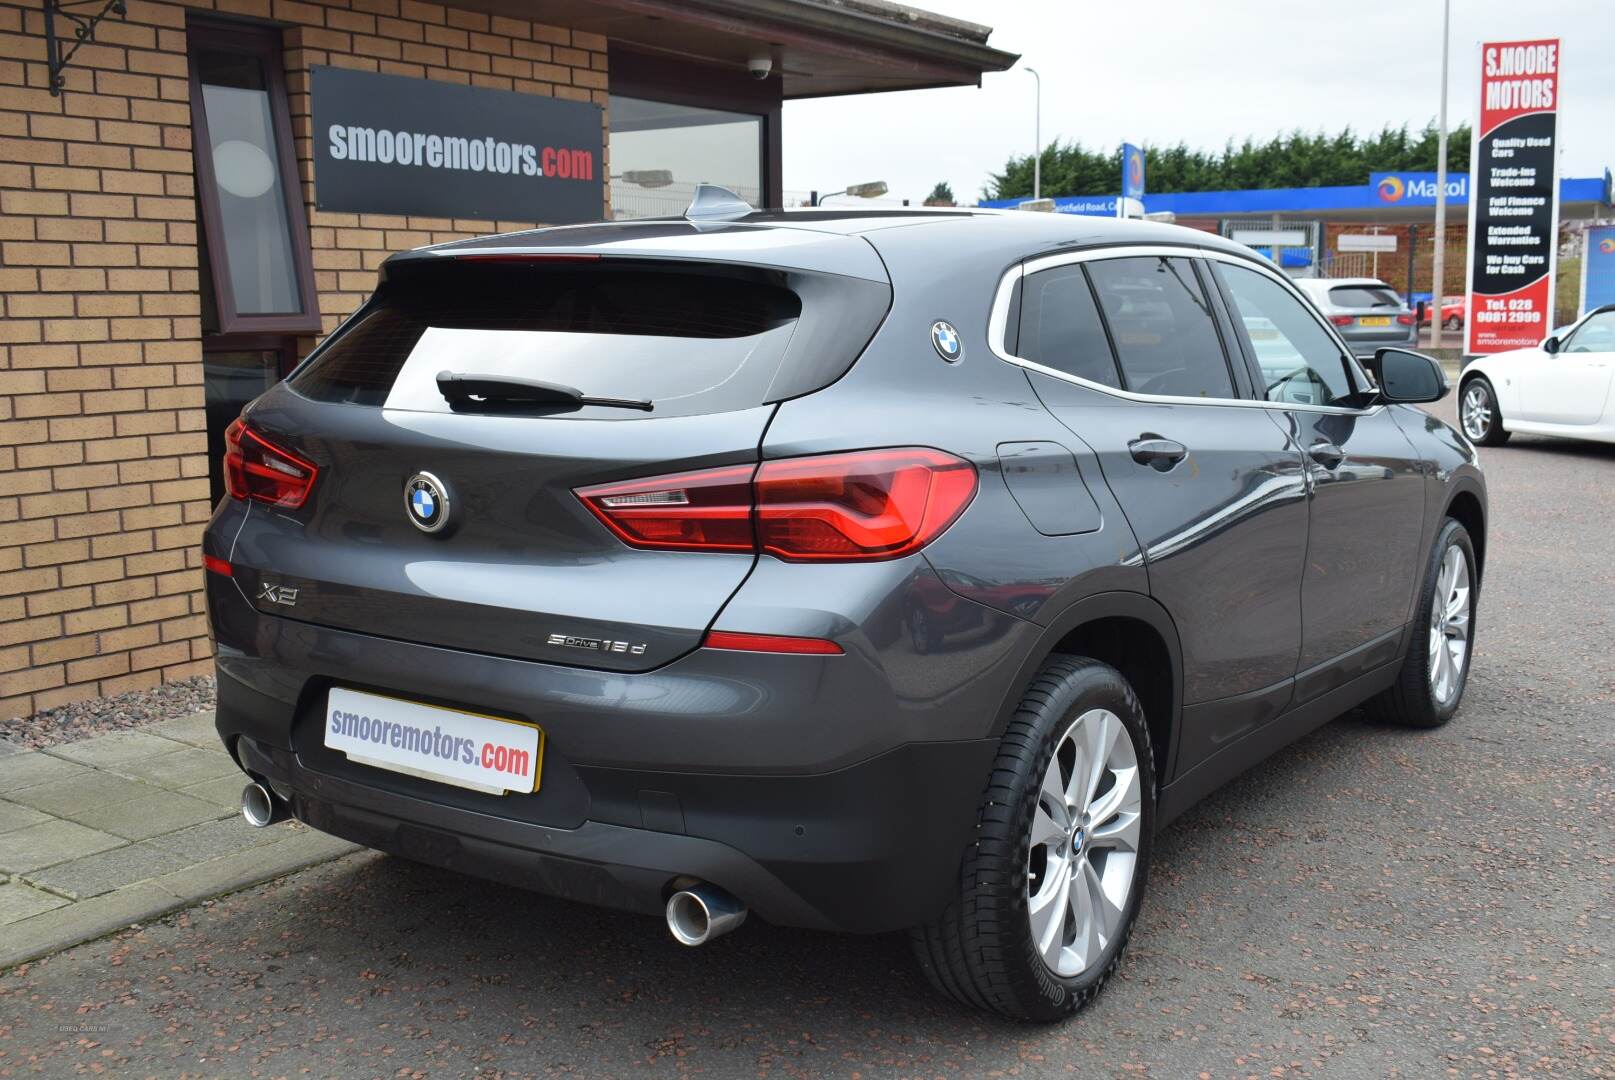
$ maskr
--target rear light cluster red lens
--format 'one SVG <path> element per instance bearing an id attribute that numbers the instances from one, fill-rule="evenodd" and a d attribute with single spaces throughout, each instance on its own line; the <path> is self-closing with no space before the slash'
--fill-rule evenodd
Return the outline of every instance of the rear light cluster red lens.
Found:
<path id="1" fill-rule="evenodd" d="M 315 465 L 269 442 L 245 424 L 243 420 L 237 419 L 225 431 L 224 473 L 227 492 L 236 499 L 252 499 L 287 509 L 297 509 L 305 503 L 319 471 Z"/>
<path id="2" fill-rule="evenodd" d="M 946 530 L 970 502 L 978 488 L 975 467 L 961 458 L 930 448 L 898 448 L 775 460 L 756 466 L 729 467 L 588 487 L 575 492 L 583 502 L 620 540 L 632 547 L 696 551 L 766 552 L 787 561 L 856 561 L 898 558 L 918 550 Z"/>
<path id="3" fill-rule="evenodd" d="M 835 642 L 827 639 L 722 631 L 707 631 L 702 644 L 705 648 L 736 651 L 776 653 L 799 655 L 842 655 L 844 650 Z"/>
<path id="4" fill-rule="evenodd" d="M 1396 322 L 1402 326 L 1412 325 L 1414 321 L 1414 315 L 1405 313 L 1396 315 Z"/>
<path id="5" fill-rule="evenodd" d="M 1348 315 L 1335 315 L 1330 317 L 1330 321 L 1335 325 L 1340 327 L 1349 326 L 1355 321 L 1353 317 Z"/>

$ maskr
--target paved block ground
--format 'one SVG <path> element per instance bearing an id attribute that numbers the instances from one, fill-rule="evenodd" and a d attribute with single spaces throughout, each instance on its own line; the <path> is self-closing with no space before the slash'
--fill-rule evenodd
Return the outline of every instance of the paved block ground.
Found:
<path id="1" fill-rule="evenodd" d="M 350 846 L 291 822 L 256 831 L 239 818 L 239 795 L 245 779 L 218 742 L 211 713 L 201 713 L 134 731 L 120 731 L 34 752 L 0 746 L 0 968 L 47 954 L 147 918 L 347 852 Z"/>

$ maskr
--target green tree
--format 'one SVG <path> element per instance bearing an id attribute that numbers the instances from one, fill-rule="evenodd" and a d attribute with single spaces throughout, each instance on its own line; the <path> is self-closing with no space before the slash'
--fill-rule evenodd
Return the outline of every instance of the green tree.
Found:
<path id="1" fill-rule="evenodd" d="M 1349 128 L 1333 135 L 1295 130 L 1259 143 L 1248 137 L 1237 145 L 1230 139 L 1218 153 L 1189 148 L 1186 144 L 1145 146 L 1148 191 L 1158 193 L 1266 188 L 1362 185 L 1376 171 L 1435 171 L 1439 136 L 1431 123 L 1414 135 L 1407 127 L 1385 127 L 1375 135 L 1361 136 Z M 1042 150 L 1041 164 L 1043 192 L 1078 195 L 1120 194 L 1120 151 L 1090 150 L 1079 143 L 1055 141 Z M 1011 157 L 1001 172 L 992 173 L 982 195 L 986 198 L 1026 198 L 1032 194 L 1033 163 L 1031 155 Z M 1448 170 L 1468 171 L 1471 131 L 1467 124 L 1449 133 Z"/>
<path id="2" fill-rule="evenodd" d="M 950 205 L 955 204 L 956 200 L 950 184 L 945 181 L 936 184 L 925 201 L 928 204 L 944 203 Z"/>

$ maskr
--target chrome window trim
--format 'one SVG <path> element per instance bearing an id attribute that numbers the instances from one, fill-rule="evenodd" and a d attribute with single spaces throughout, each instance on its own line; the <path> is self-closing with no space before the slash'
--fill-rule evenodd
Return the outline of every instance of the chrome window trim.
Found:
<path id="1" fill-rule="evenodd" d="M 1283 411 L 1298 411 L 1359 416 L 1369 415 L 1385 407 L 1380 402 L 1365 409 L 1268 401 L 1249 398 L 1213 398 L 1142 394 L 1095 382 L 1010 354 L 1005 347 L 1010 303 L 1015 287 L 1032 274 L 1066 265 L 1109 259 L 1136 257 L 1184 257 L 1216 260 L 1264 274 L 1283 285 L 1337 344 L 1357 385 L 1368 387 L 1370 383 L 1349 347 L 1300 290 L 1284 275 L 1252 259 L 1214 249 L 1188 245 L 1142 245 L 1134 243 L 1030 257 L 1006 271 L 998 285 L 988 323 L 988 347 L 1001 361 L 1115 397 L 1145 403 L 1252 407 Z M 1241 349 L 1238 362 L 1245 362 Z"/>

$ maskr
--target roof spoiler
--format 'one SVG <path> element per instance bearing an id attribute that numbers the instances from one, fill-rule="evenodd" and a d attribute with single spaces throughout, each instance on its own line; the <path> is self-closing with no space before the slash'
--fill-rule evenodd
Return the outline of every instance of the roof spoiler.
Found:
<path id="1" fill-rule="evenodd" d="M 732 220 L 754 213 L 755 209 L 732 190 L 718 185 L 700 183 L 696 187 L 691 201 L 683 216 L 691 221 Z"/>

